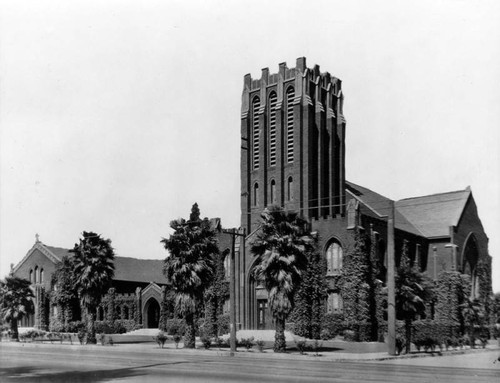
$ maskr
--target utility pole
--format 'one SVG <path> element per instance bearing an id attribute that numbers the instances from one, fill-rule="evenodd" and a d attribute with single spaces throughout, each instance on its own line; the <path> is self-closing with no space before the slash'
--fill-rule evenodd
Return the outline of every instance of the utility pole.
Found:
<path id="1" fill-rule="evenodd" d="M 223 229 L 222 231 L 223 233 L 231 235 L 231 245 L 230 268 L 230 356 L 234 357 L 236 350 L 236 290 L 235 275 L 236 277 L 235 260 L 235 246 L 236 236 L 245 236 L 245 229 L 241 233 L 239 229 L 233 228 L 235 229 Z"/>
<path id="2" fill-rule="evenodd" d="M 387 279 L 388 289 L 388 351 L 389 355 L 396 355 L 396 321 L 395 298 L 395 246 L 394 233 L 395 229 L 394 216 L 394 202 L 391 200 L 390 205 L 388 219 L 388 237 L 387 241 L 388 261 Z"/>

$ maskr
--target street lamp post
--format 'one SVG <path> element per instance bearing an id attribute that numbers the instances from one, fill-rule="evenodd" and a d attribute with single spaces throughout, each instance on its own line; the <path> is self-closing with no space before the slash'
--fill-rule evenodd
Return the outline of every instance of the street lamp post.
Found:
<path id="1" fill-rule="evenodd" d="M 245 230 L 240 231 L 240 229 L 233 228 L 235 229 L 223 229 L 222 231 L 223 233 L 231 235 L 231 245 L 230 268 L 230 356 L 234 356 L 236 349 L 236 317 L 235 298 L 236 294 L 235 285 L 235 246 L 236 236 L 245 237 Z"/>

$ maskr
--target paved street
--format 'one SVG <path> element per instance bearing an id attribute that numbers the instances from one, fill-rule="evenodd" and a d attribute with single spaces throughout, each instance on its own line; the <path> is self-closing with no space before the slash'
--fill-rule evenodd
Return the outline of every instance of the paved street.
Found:
<path id="1" fill-rule="evenodd" d="M 107 347 L 36 344 L 23 344 L 1 343 L 0 348 L 1 363 L 0 382 L 196 382 L 250 381 L 255 382 L 319 382 L 323 381 L 336 382 L 344 381 L 373 382 L 497 382 L 500 376 L 500 363 L 492 364 L 497 352 L 483 352 L 474 354 L 453 356 L 455 364 L 439 366 L 440 357 L 421 358 L 384 361 L 357 362 L 353 361 L 335 362 L 321 357 L 305 356 L 298 358 L 288 358 L 281 356 L 238 353 L 234 358 L 227 357 L 225 353 L 197 351 L 190 352 L 179 350 L 153 348 L 152 344 Z M 467 358 L 484 361 L 483 368 L 461 368 Z"/>

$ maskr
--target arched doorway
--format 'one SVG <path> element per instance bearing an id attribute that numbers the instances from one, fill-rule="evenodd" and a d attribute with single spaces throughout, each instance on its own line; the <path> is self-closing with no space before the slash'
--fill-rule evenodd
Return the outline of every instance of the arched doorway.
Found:
<path id="1" fill-rule="evenodd" d="M 255 265 L 253 265 L 248 277 L 249 293 L 249 322 L 248 324 L 249 328 L 262 330 L 267 329 L 274 329 L 274 323 L 271 311 L 268 302 L 268 292 L 262 284 L 255 280 L 253 270 Z"/>
<path id="2" fill-rule="evenodd" d="M 155 298 L 150 298 L 146 303 L 144 312 L 145 312 L 144 324 L 146 325 L 146 328 L 158 328 L 159 326 L 160 310 L 160 306 L 158 302 Z"/>

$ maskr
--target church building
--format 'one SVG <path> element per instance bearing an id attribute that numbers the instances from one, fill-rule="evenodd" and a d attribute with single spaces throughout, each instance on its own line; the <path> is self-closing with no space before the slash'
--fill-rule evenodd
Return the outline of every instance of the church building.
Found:
<path id="1" fill-rule="evenodd" d="M 294 69 L 280 63 L 278 73 L 270 73 L 266 67 L 259 79 L 244 76 L 241 115 L 241 227 L 247 236 L 237 238 L 235 252 L 236 320 L 240 329 L 264 329 L 273 327 L 265 289 L 254 280 L 252 271 L 257 260 L 250 250 L 250 245 L 260 226 L 260 215 L 265 208 L 275 205 L 298 212 L 310 221 L 312 230 L 319 233 L 319 249 L 327 264 L 328 297 L 326 307 L 328 313 L 342 314 L 344 289 L 341 280 L 344 256 L 354 245 L 356 232 L 362 232 L 370 237 L 381 267 L 377 276 L 385 284 L 387 261 L 387 225 L 389 211 L 394 205 L 396 265 L 405 245 L 412 263 L 436 281 L 442 271 L 457 271 L 469 276 L 471 297 L 488 297 L 491 293 L 491 258 L 488 252 L 488 239 L 481 223 L 471 189 L 460 190 L 393 201 L 369 189 L 346 180 L 345 152 L 346 120 L 343 113 L 344 97 L 341 80 L 326 72 L 321 72 L 318 64 L 308 69 L 305 58 L 298 58 Z M 116 257 L 113 286 L 120 302 L 120 317 L 125 320 L 134 320 L 146 327 L 157 327 L 161 301 L 168 286 L 162 272 L 163 261 Z M 50 276 L 68 250 L 45 245 L 38 240 L 14 270 L 15 275 L 31 280 L 39 300 L 41 292 L 50 290 Z M 214 223 L 219 230 L 219 246 L 222 254 L 230 254 L 230 237 L 221 231 L 221 224 L 219 220 Z M 39 312 L 22 324 L 40 326 Z M 490 272 L 479 273 L 480 264 Z M 101 312 L 98 319 L 106 316 Z"/>

